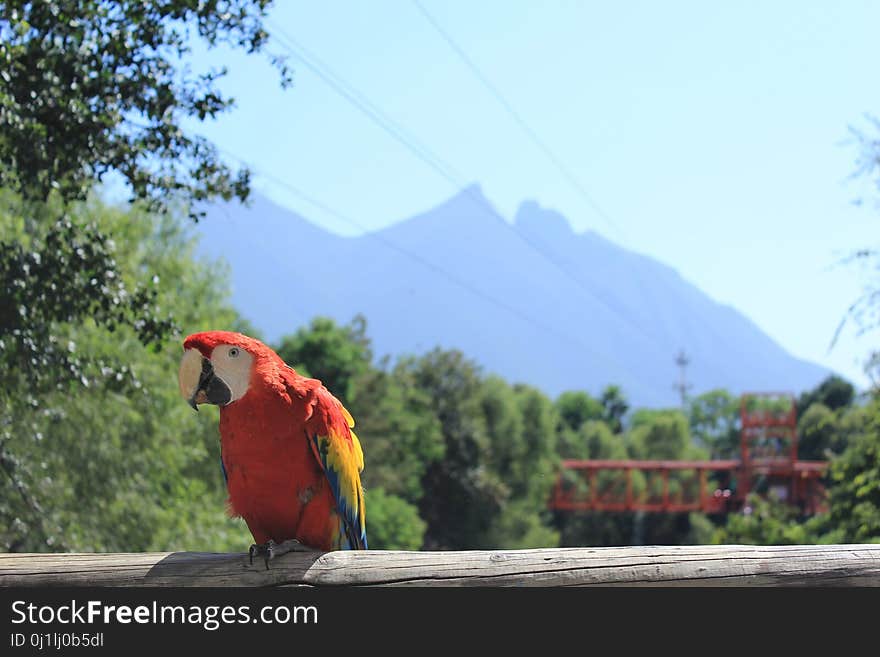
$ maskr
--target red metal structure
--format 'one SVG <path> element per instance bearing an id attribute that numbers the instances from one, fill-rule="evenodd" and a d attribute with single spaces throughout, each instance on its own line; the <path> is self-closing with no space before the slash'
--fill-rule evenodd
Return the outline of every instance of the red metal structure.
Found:
<path id="1" fill-rule="evenodd" d="M 797 507 L 805 514 L 814 514 L 825 509 L 825 492 L 822 481 L 828 462 L 797 460 L 797 422 L 794 396 L 783 393 L 750 393 L 742 396 L 740 412 L 741 432 L 739 460 L 680 461 L 645 460 L 565 460 L 549 505 L 555 510 L 676 512 L 699 511 L 711 514 L 740 510 L 749 493 L 773 491 L 778 497 Z"/>

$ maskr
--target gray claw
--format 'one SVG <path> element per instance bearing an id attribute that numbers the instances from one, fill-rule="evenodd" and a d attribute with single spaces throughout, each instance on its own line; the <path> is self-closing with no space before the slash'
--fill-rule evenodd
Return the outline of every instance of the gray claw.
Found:
<path id="1" fill-rule="evenodd" d="M 279 546 L 271 539 L 263 544 L 254 544 L 249 547 L 249 557 L 250 565 L 253 565 L 254 557 L 261 556 L 264 558 L 266 570 L 269 570 L 269 561 L 275 557 L 277 553 L 276 548 Z"/>

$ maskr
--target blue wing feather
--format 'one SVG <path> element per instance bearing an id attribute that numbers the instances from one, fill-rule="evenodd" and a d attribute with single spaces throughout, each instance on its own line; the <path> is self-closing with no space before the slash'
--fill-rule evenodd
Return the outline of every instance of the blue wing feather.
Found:
<path id="1" fill-rule="evenodd" d="M 364 465 L 363 452 L 359 441 L 353 430 L 354 420 L 341 403 L 318 380 L 301 378 L 289 367 L 285 373 L 287 390 L 291 397 L 300 400 L 306 410 L 305 423 L 305 436 L 314 456 L 321 466 L 333 495 L 340 523 L 337 549 L 367 549 L 364 495 L 360 475 Z"/>
<path id="2" fill-rule="evenodd" d="M 340 473 L 334 465 L 333 460 L 329 458 L 330 440 L 327 436 L 314 435 L 311 439 L 314 453 L 318 456 L 334 496 L 343 527 L 340 533 L 340 549 L 368 549 L 365 525 L 363 515 L 363 505 L 362 492 L 359 481 L 355 484 L 355 493 L 356 499 L 349 500 L 350 495 L 343 493 L 344 482 L 340 478 Z"/>

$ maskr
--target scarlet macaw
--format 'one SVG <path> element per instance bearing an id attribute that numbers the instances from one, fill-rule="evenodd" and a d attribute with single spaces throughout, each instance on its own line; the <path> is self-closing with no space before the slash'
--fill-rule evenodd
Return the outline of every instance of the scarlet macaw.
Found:
<path id="1" fill-rule="evenodd" d="M 234 332 L 210 331 L 187 336 L 178 377 L 182 396 L 198 411 L 197 404 L 210 403 L 220 406 L 221 465 L 228 489 L 230 513 L 244 519 L 255 540 L 249 555 L 263 554 L 267 562 L 272 556 L 303 546 L 320 550 L 367 549 L 364 495 L 359 475 L 365 465 L 360 442 L 352 429 L 355 421 L 341 403 L 317 380 L 301 376 L 266 345 L 253 338 Z"/>

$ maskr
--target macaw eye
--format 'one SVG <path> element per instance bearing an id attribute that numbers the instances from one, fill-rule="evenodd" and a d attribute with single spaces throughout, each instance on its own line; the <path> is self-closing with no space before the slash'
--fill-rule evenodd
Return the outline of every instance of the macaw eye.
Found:
<path id="1" fill-rule="evenodd" d="M 231 347 L 233 348 L 230 348 L 228 353 L 229 357 L 234 358 L 235 358 L 239 356 L 239 349 L 235 347 Z"/>

